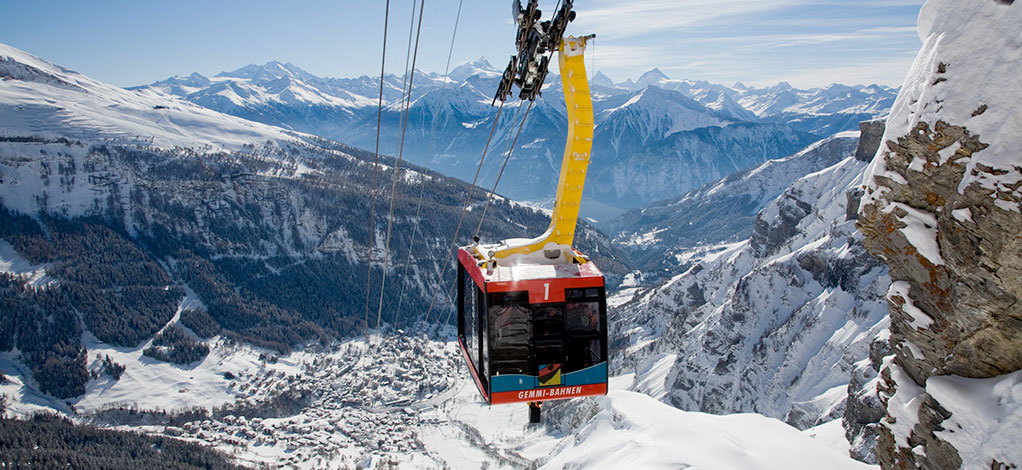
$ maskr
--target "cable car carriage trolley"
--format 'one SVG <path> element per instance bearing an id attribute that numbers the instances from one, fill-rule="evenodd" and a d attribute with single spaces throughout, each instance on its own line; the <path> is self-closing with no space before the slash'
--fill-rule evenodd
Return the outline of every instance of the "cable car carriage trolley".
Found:
<path id="1" fill-rule="evenodd" d="M 590 259 L 572 247 L 593 136 L 593 110 L 583 59 L 586 41 L 594 36 L 562 38 L 566 24 L 575 17 L 570 0 L 563 1 L 553 20 L 540 22 L 535 0 L 530 0 L 526 9 L 514 2 L 520 30 L 518 38 L 529 37 L 530 41 L 518 40 L 519 56 L 513 56 L 495 97 L 503 102 L 516 84 L 523 90 L 520 99 L 533 101 L 541 88 L 547 60 L 536 55 L 548 46 L 558 48 L 558 58 L 568 118 L 568 132 L 551 222 L 545 233 L 534 239 L 512 239 L 493 244 L 474 243 L 458 249 L 457 300 L 458 339 L 474 381 L 488 405 L 522 402 L 530 404 L 530 422 L 539 422 L 542 401 L 607 394 L 608 371 L 606 295 L 603 274 Z"/>

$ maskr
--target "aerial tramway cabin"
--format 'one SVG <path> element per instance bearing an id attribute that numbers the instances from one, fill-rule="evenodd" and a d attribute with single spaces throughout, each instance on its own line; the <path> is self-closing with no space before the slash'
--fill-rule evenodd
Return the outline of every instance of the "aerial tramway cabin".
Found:
<path id="1" fill-rule="evenodd" d="M 531 102 L 539 95 L 551 56 L 556 48 L 568 121 L 567 138 L 550 225 L 546 231 L 535 239 L 512 239 L 489 245 L 476 243 L 458 249 L 457 300 L 458 339 L 472 377 L 487 404 L 526 402 L 530 405 L 530 422 L 539 422 L 542 401 L 607 394 L 608 369 L 606 293 L 603 275 L 590 259 L 572 247 L 593 138 L 594 121 L 591 97 L 584 65 L 585 46 L 594 36 L 564 37 L 565 28 L 575 17 L 571 0 L 562 0 L 551 21 L 542 21 L 536 0 L 529 0 L 525 8 L 516 0 L 512 9 L 519 28 L 517 39 L 518 55 L 512 56 L 493 100 L 504 102 L 515 84 L 520 88 L 519 99 Z"/>
<path id="2" fill-rule="evenodd" d="M 529 262 L 507 266 L 481 261 L 473 252 L 478 245 L 459 249 L 457 301 L 459 342 L 477 387 L 488 404 L 541 401 L 607 394 L 607 322 L 605 289 L 602 271 L 573 249 L 566 264 L 562 255 L 548 265 Z"/>

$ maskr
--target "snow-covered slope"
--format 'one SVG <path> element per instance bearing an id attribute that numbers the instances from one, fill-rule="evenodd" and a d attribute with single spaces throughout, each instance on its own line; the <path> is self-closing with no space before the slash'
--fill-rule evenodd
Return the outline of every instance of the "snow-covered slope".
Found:
<path id="1" fill-rule="evenodd" d="M 849 156 L 835 165 L 799 179 L 758 214 L 752 239 L 719 248 L 661 286 L 639 292 L 632 301 L 619 308 L 614 335 L 618 340 L 615 349 L 624 358 L 618 371 L 635 373 L 634 390 L 648 393 L 680 408 L 718 413 L 755 412 L 782 419 L 802 428 L 841 418 L 853 364 L 867 357 L 872 342 L 887 327 L 884 294 L 889 281 L 885 270 L 861 245 L 847 193 L 859 188 L 866 163 Z"/>
<path id="2" fill-rule="evenodd" d="M 320 351 L 303 351 L 281 356 L 245 347 L 220 347 L 204 361 L 184 367 L 147 363 L 144 357 L 99 344 L 93 350 L 128 366 L 120 382 L 104 376 L 74 408 L 92 423 L 178 437 L 216 447 L 241 462 L 304 469 L 370 467 L 477 469 L 481 468 L 606 469 L 628 468 L 859 469 L 874 468 L 849 459 L 842 449 L 829 447 L 831 435 L 819 436 L 820 431 L 801 432 L 776 419 L 753 414 L 719 416 L 678 410 L 643 394 L 620 389 L 630 378 L 615 379 L 608 396 L 545 404 L 543 426 L 528 425 L 528 413 L 524 405 L 485 406 L 467 374 L 456 343 L 386 335 L 370 344 L 357 339 Z M 5 356 L 0 356 L 0 368 L 11 380 L 0 391 L 12 400 L 7 413 L 18 418 L 47 408 L 70 412 L 67 405 L 25 392 L 24 377 Z"/>
<path id="3" fill-rule="evenodd" d="M 95 139 L 108 139 L 112 142 L 147 143 L 164 148 L 210 146 L 210 149 L 236 150 L 245 145 L 270 140 L 295 140 L 294 136 L 278 128 L 222 114 L 186 101 L 170 98 L 151 91 L 129 91 L 99 82 L 72 71 L 54 65 L 11 47 L 0 44 L 0 79 L 5 83 L 0 89 L 0 128 L 8 135 L 28 135 L 46 138 Z"/>
<path id="4" fill-rule="evenodd" d="M 848 469 L 868 469 L 873 467 L 854 461 L 780 421 L 755 414 L 738 414 L 722 416 L 682 411 L 664 404 L 646 395 L 622 390 L 610 392 L 608 396 L 580 408 L 594 417 L 572 431 L 568 438 L 561 439 L 554 448 L 551 456 L 541 468 L 559 469 L 564 468 L 609 469 L 633 468 L 654 469 L 697 468 L 716 469 L 817 469 L 821 468 Z"/>

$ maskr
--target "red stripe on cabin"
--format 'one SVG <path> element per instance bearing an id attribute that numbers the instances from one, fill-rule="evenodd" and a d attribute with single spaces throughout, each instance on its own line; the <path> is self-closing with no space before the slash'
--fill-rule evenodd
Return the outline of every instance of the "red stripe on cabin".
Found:
<path id="1" fill-rule="evenodd" d="M 491 282 L 487 284 L 487 292 L 508 292 L 529 291 L 529 304 L 560 302 L 565 302 L 565 289 L 574 288 L 604 287 L 603 277 L 581 277 L 579 278 L 555 278 L 506 282 Z"/>
<path id="2" fill-rule="evenodd" d="M 593 384 L 569 386 L 556 386 L 537 389 L 503 392 L 496 392 L 492 394 L 490 404 L 502 404 L 524 402 L 546 401 L 575 398 L 584 396 L 607 395 L 607 383 L 600 383 L 598 384 Z"/>
<path id="3" fill-rule="evenodd" d="M 483 289 L 486 284 L 485 279 L 478 265 L 478 261 L 467 251 L 465 249 L 459 248 L 458 253 L 458 258 L 460 263 L 474 280 L 477 286 Z"/>

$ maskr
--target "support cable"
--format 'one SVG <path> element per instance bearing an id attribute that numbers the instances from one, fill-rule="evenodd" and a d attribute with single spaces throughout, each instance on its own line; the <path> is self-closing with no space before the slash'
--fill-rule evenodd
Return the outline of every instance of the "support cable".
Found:
<path id="1" fill-rule="evenodd" d="M 401 287 L 399 295 L 398 306 L 396 312 L 400 312 L 403 304 L 404 294 L 406 284 L 407 267 L 411 265 L 414 242 L 420 232 L 420 216 L 426 180 L 425 174 L 420 180 L 418 200 L 416 206 L 413 232 L 408 247 L 408 257 L 405 264 L 404 274 L 400 276 L 401 282 Z M 442 106 L 444 95 L 446 90 L 454 44 L 456 40 L 463 0 L 460 0 L 456 17 L 444 74 L 438 101 Z M 434 116 L 431 128 L 431 137 L 429 147 L 429 156 L 435 155 L 435 144 L 436 130 L 440 113 L 439 111 Z M 393 322 L 397 323 L 398 319 L 396 314 Z M 432 255 L 433 251 L 427 250 Z M 431 255 L 431 261 L 435 261 Z"/>
<path id="2" fill-rule="evenodd" d="M 407 47 L 406 52 L 406 61 L 403 75 L 402 92 L 399 103 L 403 103 L 410 92 L 409 85 L 409 64 L 412 59 L 413 35 L 415 31 L 416 17 L 416 11 L 417 0 L 412 1 L 411 9 Z M 399 115 L 399 128 L 403 127 L 406 116 L 403 112 Z M 395 152 L 400 152 L 400 144 L 395 148 Z"/>
<path id="3" fill-rule="evenodd" d="M 456 245 L 457 235 L 460 229 L 468 204 L 468 200 L 465 207 L 463 207 L 461 216 L 449 249 L 443 261 L 443 267 L 440 277 L 439 282 L 443 282 L 443 276 L 446 272 L 448 264 L 448 260 Z M 435 289 L 430 304 L 427 314 L 423 322 L 426 323 L 435 304 L 436 296 L 439 289 Z M 483 216 L 481 217 L 474 236 L 477 236 L 483 220 L 484 220 L 486 209 L 493 194 L 492 190 L 484 209 Z M 521 131 L 521 126 L 524 125 L 525 119 L 534 102 L 530 100 L 529 106 L 514 139 L 516 141 Z M 503 163 L 493 188 L 495 188 L 498 182 L 510 155 L 510 150 L 507 157 Z M 469 193 L 469 200 L 471 197 L 471 191 L 475 186 L 476 180 L 480 171 L 477 169 L 476 176 L 473 180 L 472 186 Z M 490 139 L 487 140 L 486 148 L 488 149 L 492 138 L 493 130 L 491 129 Z M 562 0 L 558 0 L 554 15 L 560 8 Z M 501 100 L 501 107 L 498 111 L 497 119 L 499 119 L 500 111 L 503 107 L 505 101 Z M 552 48 L 549 53 L 549 57 L 552 58 L 556 48 Z M 453 288 L 453 284 L 447 291 L 447 297 L 450 298 L 450 292 Z M 481 158 L 479 168 L 483 167 Z M 450 318 L 450 311 L 445 322 Z M 486 150 L 484 150 L 483 158 L 485 158 Z M 496 127 L 496 120 L 494 123 L 494 130 Z"/>
<path id="4" fill-rule="evenodd" d="M 526 109 L 524 115 L 519 124 L 518 129 L 513 139 L 510 144 L 497 176 L 491 189 L 484 207 L 478 224 L 473 236 L 478 236 L 483 222 L 485 219 L 486 213 L 495 193 L 496 188 L 509 161 L 522 130 L 534 103 L 531 100 L 529 105 Z"/>
<path id="5" fill-rule="evenodd" d="M 480 220 L 473 236 L 478 236 L 488 208 L 493 197 L 498 184 L 515 147 L 517 141 L 530 112 L 534 102 L 530 102 L 529 106 L 527 107 L 523 117 L 520 122 L 517 132 L 510 145 L 504 160 L 492 187 L 480 218 Z M 450 299 L 454 284 L 446 291 L 446 297 Z M 452 311 L 449 311 L 443 323 L 445 324 L 449 321 Z"/>
<path id="6" fill-rule="evenodd" d="M 497 127 L 504 105 L 503 100 L 499 107 L 492 126 L 482 155 L 474 177 L 467 193 L 466 201 L 461 210 L 458 223 L 454 232 L 448 251 L 443 259 L 442 265 L 443 267 L 440 274 L 438 283 L 442 283 L 448 264 L 447 260 L 449 259 L 457 243 L 457 237 L 464 220 L 469 205 L 482 167 L 484 162 L 495 131 Z M 437 290 L 434 290 L 430 305 L 423 323 L 427 323 L 435 303 Z"/>
<path id="7" fill-rule="evenodd" d="M 381 325 L 382 309 L 385 294 L 385 290 L 387 275 L 387 265 L 390 257 L 389 250 L 391 240 L 395 205 L 396 201 L 397 186 L 400 179 L 400 165 L 403 159 L 403 151 L 407 125 L 407 116 L 409 111 L 411 98 L 411 91 L 415 73 L 415 66 L 417 58 L 425 0 L 420 1 L 420 8 L 413 55 L 411 72 L 409 76 L 408 89 L 404 107 L 404 120 L 399 147 L 398 158 L 394 166 L 394 177 L 392 186 L 388 226 L 385 245 L 385 254 L 381 285 L 380 302 L 379 302 L 377 322 L 377 330 L 379 331 Z"/>
<path id="8" fill-rule="evenodd" d="M 375 200 L 379 162 L 379 153 L 380 133 L 382 118 L 382 112 L 385 66 L 386 56 L 387 33 L 389 21 L 389 6 L 390 0 L 386 0 L 383 42 L 383 50 L 382 55 L 378 107 L 378 112 L 374 169 L 370 194 L 371 203 L 370 207 L 369 240 L 369 247 L 367 259 L 367 271 L 366 294 L 364 322 L 366 326 L 366 336 L 368 341 L 369 333 L 368 317 L 369 311 L 369 302 L 371 295 L 371 279 L 373 255 L 375 248 Z"/>
<path id="9" fill-rule="evenodd" d="M 405 68 L 403 74 L 402 92 L 398 102 L 401 103 L 401 112 L 399 112 L 399 121 L 398 125 L 399 129 L 404 129 L 408 115 L 405 109 L 405 104 L 410 98 L 411 91 L 409 82 L 410 74 L 410 63 L 412 60 L 415 28 L 416 22 L 416 10 L 417 0 L 413 0 L 411 8 Z M 403 146 L 403 141 L 400 141 L 395 151 L 396 154 L 401 154 Z M 381 323 L 381 319 L 378 317 L 377 328 Z M 387 261 L 389 261 L 389 249 Z"/>

